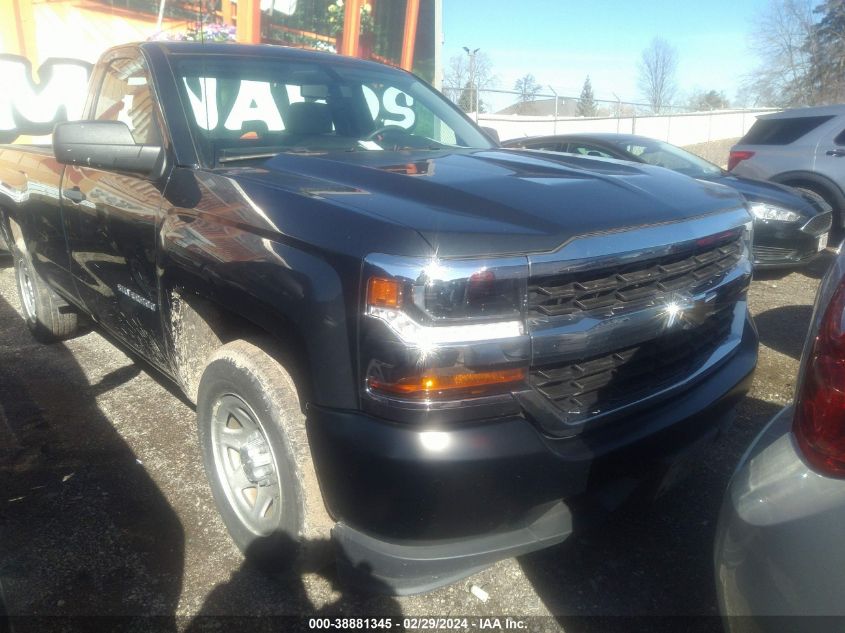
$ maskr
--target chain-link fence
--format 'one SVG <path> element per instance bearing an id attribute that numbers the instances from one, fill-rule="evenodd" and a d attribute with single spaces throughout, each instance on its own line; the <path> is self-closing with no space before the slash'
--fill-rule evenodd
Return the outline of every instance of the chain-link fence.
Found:
<path id="1" fill-rule="evenodd" d="M 527 96 L 517 91 L 483 88 L 477 92 L 470 88 L 460 88 L 444 86 L 443 91 L 446 96 L 469 112 L 476 112 L 480 106 L 480 113 L 489 114 L 556 115 L 560 117 L 588 116 L 605 117 L 640 116 L 654 115 L 652 105 L 629 101 L 593 99 L 591 107 L 581 106 L 581 98 L 577 97 L 548 93 L 538 93 Z M 677 105 L 667 105 L 660 108 L 659 114 L 668 114 L 694 111 L 692 107 Z"/>
<path id="2" fill-rule="evenodd" d="M 574 133 L 605 132 L 639 134 L 684 146 L 744 136 L 759 114 L 774 111 L 773 109 L 696 111 L 688 106 L 664 106 L 657 115 L 649 104 L 624 101 L 593 100 L 592 104 L 582 104 L 581 98 L 551 94 L 537 94 L 526 100 L 520 92 L 490 89 L 475 90 L 445 87 L 442 92 L 481 125 L 495 129 L 502 140 L 531 136 Z"/>

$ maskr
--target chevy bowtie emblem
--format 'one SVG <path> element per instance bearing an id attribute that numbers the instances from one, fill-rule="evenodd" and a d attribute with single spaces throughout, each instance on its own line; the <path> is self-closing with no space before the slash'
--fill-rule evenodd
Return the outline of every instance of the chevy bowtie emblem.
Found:
<path id="1" fill-rule="evenodd" d="M 702 295 L 695 297 L 687 295 L 675 295 L 669 299 L 663 313 L 666 317 L 666 328 L 670 329 L 681 326 L 685 329 L 702 324 L 714 311 L 715 307 L 716 292 L 709 295 Z"/>

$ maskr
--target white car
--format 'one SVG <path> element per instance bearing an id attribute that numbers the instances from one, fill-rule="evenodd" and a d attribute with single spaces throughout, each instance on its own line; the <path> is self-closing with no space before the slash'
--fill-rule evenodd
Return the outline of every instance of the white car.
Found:
<path id="1" fill-rule="evenodd" d="M 834 226 L 845 226 L 845 104 L 829 106 L 794 109 L 760 116 L 743 138 L 731 150 L 727 169 L 739 176 L 767 180 L 815 192 L 823 198 L 834 209 Z"/>
<path id="2" fill-rule="evenodd" d="M 799 371 L 794 405 L 779 412 L 747 450 L 729 485 L 718 523 L 715 550 L 716 579 L 721 612 L 727 616 L 726 629 L 731 633 L 750 631 L 766 633 L 777 631 L 842 631 L 842 620 L 801 617 L 800 621 L 782 616 L 835 616 L 845 619 L 845 541 L 842 534 L 845 523 L 845 256 L 840 255 L 821 284 Z"/>

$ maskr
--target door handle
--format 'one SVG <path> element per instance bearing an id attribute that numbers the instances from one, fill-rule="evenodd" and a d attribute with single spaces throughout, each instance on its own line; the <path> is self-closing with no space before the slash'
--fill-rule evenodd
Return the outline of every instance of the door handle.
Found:
<path id="1" fill-rule="evenodd" d="M 826 151 L 826 155 L 830 156 L 841 157 L 845 157 L 845 149 L 837 149 L 833 150 Z"/>
<path id="2" fill-rule="evenodd" d="M 77 186 L 72 188 L 63 190 L 62 194 L 66 199 L 75 204 L 78 204 L 85 200 L 86 198 L 85 194 Z"/>

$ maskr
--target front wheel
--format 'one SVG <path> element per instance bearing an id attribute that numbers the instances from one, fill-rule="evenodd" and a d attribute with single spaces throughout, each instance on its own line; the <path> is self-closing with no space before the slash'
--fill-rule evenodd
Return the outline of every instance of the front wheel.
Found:
<path id="1" fill-rule="evenodd" d="M 41 342 L 50 343 L 70 337 L 78 330 L 78 314 L 49 287 L 35 270 L 27 252 L 16 252 L 14 256 L 15 273 L 19 298 L 24 319 L 33 336 Z"/>
<path id="2" fill-rule="evenodd" d="M 278 571 L 306 561 L 314 562 L 309 554 L 321 548 L 327 550 L 328 540 L 308 548 L 308 539 L 327 536 L 331 523 L 324 509 L 312 462 L 302 413 L 293 380 L 277 361 L 257 346 L 245 341 L 235 341 L 220 348 L 212 357 L 201 378 L 197 400 L 198 430 L 204 462 L 214 499 L 230 535 L 249 560 L 267 570 Z"/>

